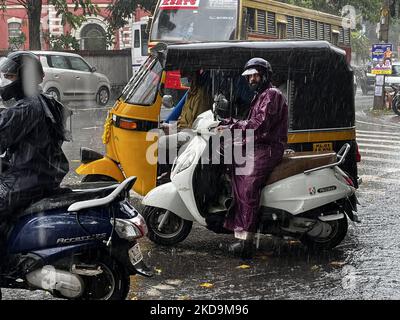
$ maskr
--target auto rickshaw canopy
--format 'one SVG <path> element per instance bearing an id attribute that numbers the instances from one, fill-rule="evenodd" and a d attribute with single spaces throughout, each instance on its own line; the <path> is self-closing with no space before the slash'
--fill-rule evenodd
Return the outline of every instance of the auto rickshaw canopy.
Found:
<path id="1" fill-rule="evenodd" d="M 345 51 L 325 41 L 229 41 L 225 42 L 204 42 L 185 44 L 161 44 L 154 48 L 153 54 L 157 54 L 163 66 L 165 71 L 180 70 L 223 70 L 236 70 L 240 72 L 247 61 L 255 57 L 262 57 L 271 63 L 274 73 L 284 75 L 285 79 L 290 81 L 291 89 L 289 93 L 290 122 L 289 126 L 290 130 L 304 130 L 353 127 L 355 123 L 355 113 L 353 79 L 353 71 L 347 61 Z"/>

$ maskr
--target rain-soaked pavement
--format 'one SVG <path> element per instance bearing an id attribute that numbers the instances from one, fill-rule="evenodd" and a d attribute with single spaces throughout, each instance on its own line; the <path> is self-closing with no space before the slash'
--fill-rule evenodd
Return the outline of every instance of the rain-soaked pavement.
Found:
<path id="1" fill-rule="evenodd" d="M 357 138 L 363 159 L 359 166 L 359 174 L 363 181 L 358 193 L 360 203 L 359 213 L 362 223 L 355 225 L 350 223 L 348 234 L 343 242 L 333 250 L 319 255 L 308 252 L 299 242 L 291 240 L 281 240 L 263 237 L 256 257 L 250 262 L 244 262 L 229 255 L 225 247 L 234 241 L 231 236 L 216 235 L 196 224 L 186 240 L 174 248 L 157 246 L 146 239 L 140 240 L 146 261 L 154 270 L 155 274 L 153 278 L 132 277 L 129 299 L 183 299 L 350 299 L 400 299 L 400 235 L 400 220 L 398 216 L 398 188 L 400 184 L 400 155 L 400 137 L 396 134 L 400 128 L 400 118 L 389 112 L 382 115 L 374 115 L 367 111 L 372 105 L 373 97 L 357 95 Z M 86 146 L 101 152 L 103 148 L 101 141 L 103 122 L 106 116 L 107 108 L 85 107 L 74 108 L 73 125 L 74 141 L 65 145 L 65 150 L 71 162 L 71 171 L 79 165 L 79 146 Z M 3 299 L 53 299 L 49 294 L 38 291 L 32 292 L 21 290 L 3 290 Z M 77 183 L 80 178 L 72 172 L 66 179 L 67 183 Z"/>

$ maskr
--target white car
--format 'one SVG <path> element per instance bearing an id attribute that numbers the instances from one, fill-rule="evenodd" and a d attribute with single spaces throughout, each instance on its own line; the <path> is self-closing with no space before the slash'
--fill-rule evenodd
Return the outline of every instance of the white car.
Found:
<path id="1" fill-rule="evenodd" d="M 400 84 L 400 62 L 393 62 L 392 67 L 392 75 L 388 76 L 387 75 L 385 79 L 385 83 L 387 86 L 394 85 L 399 86 Z"/>
<path id="2" fill-rule="evenodd" d="M 55 98 L 60 101 L 87 100 L 96 100 L 99 105 L 106 105 L 110 97 L 110 80 L 103 74 L 96 72 L 96 68 L 91 66 L 78 54 L 52 51 L 31 51 L 40 58 L 45 74 L 44 80 L 41 84 L 43 91 L 51 95 Z"/>

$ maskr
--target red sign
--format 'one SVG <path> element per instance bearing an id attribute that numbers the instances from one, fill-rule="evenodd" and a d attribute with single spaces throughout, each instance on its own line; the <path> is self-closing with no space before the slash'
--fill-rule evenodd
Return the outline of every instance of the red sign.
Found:
<path id="1" fill-rule="evenodd" d="M 168 10 L 177 9 L 198 9 L 200 0 L 163 0 L 160 5 L 160 9 Z"/>

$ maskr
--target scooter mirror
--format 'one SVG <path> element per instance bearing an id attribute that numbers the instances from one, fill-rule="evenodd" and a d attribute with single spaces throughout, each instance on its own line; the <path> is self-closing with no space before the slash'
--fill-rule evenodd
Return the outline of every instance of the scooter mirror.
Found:
<path id="1" fill-rule="evenodd" d="M 230 116 L 229 113 L 230 109 L 229 108 L 229 103 L 225 96 L 222 94 L 217 94 L 214 99 L 213 110 L 214 114 L 216 117 L 217 118 L 226 118 Z"/>
<path id="2" fill-rule="evenodd" d="M 170 95 L 164 95 L 162 99 L 162 103 L 165 108 L 170 109 L 173 107 L 173 97 Z"/>

